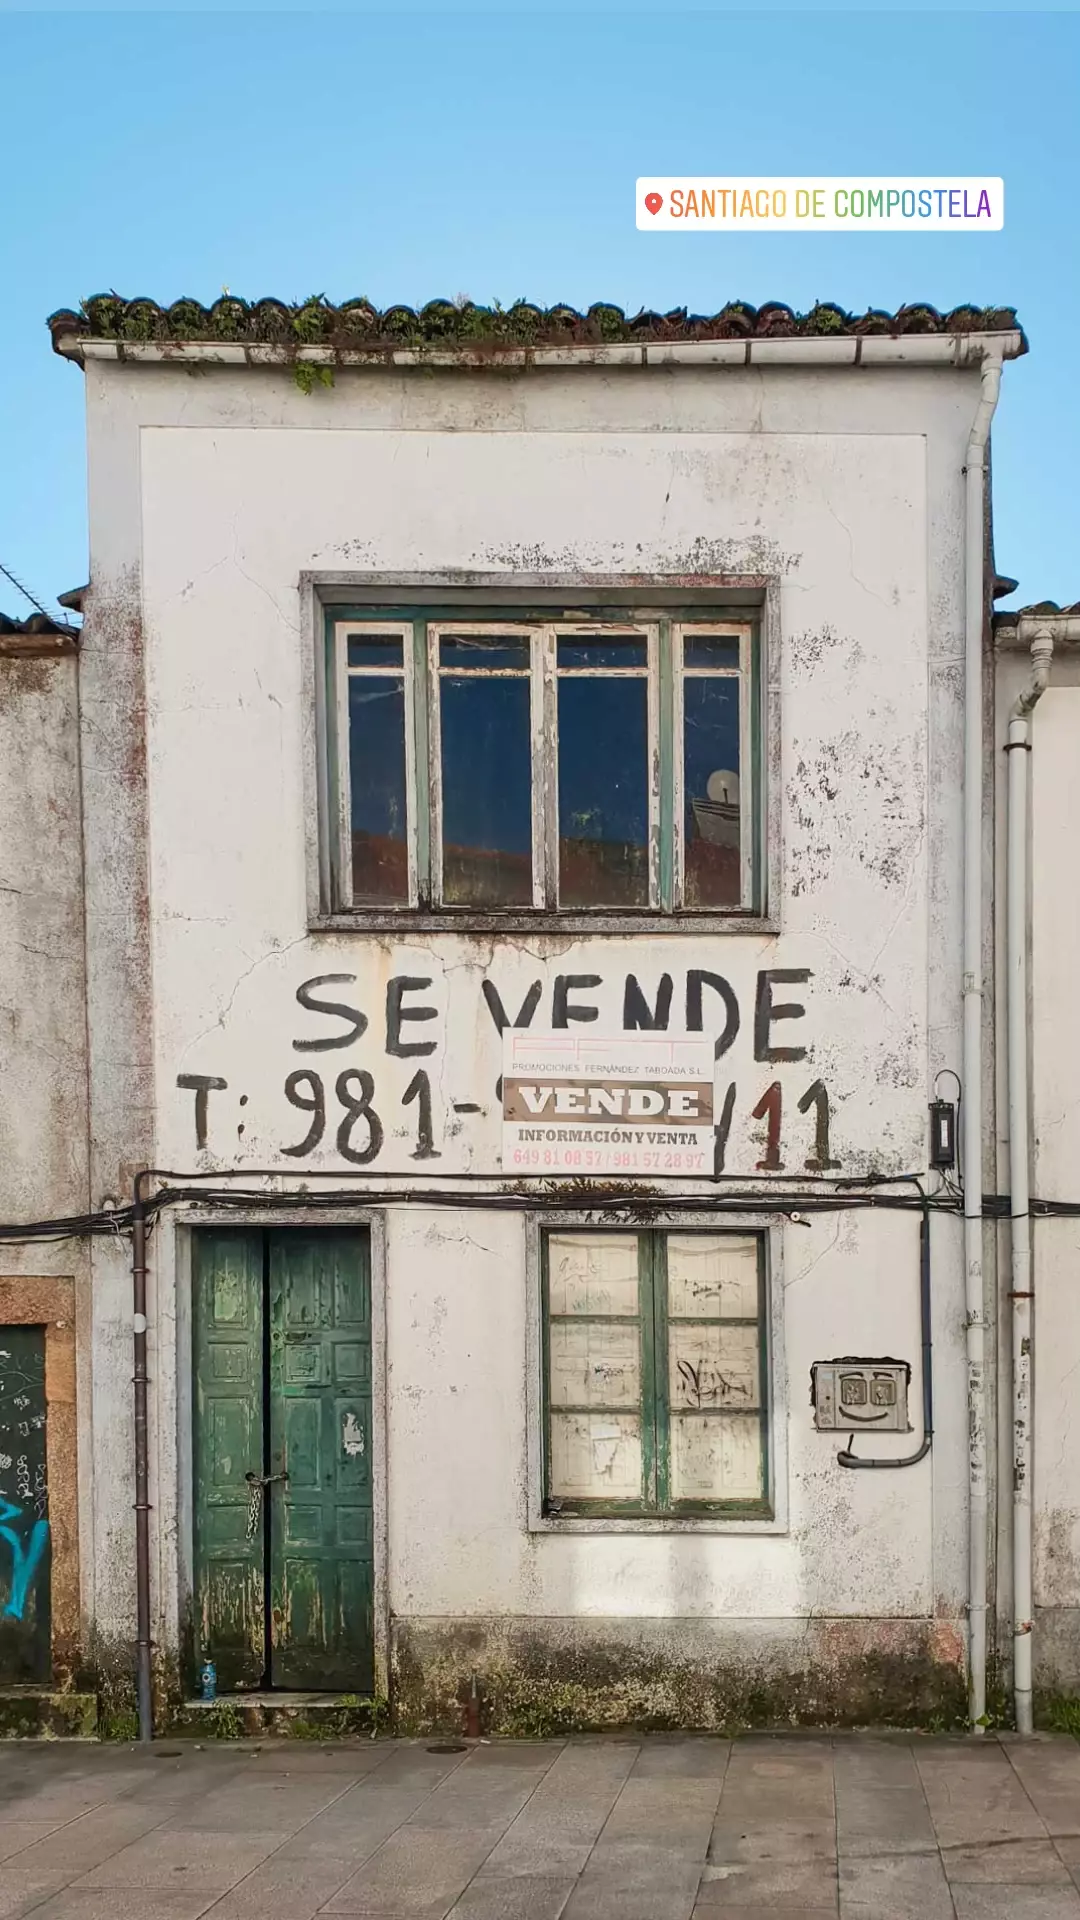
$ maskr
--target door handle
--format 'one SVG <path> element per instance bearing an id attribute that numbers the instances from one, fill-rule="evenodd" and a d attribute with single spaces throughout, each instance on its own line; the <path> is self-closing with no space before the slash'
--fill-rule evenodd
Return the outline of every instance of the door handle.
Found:
<path id="1" fill-rule="evenodd" d="M 289 1476 L 287 1470 L 275 1474 L 262 1475 L 252 1471 L 246 1472 L 245 1479 L 250 1489 L 250 1493 L 247 1524 L 247 1538 L 249 1542 L 254 1539 L 260 1521 L 264 1488 L 278 1482 L 287 1482 Z"/>

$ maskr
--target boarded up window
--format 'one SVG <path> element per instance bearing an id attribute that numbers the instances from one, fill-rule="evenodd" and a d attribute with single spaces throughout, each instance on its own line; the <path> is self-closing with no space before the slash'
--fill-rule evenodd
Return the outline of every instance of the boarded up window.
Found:
<path id="1" fill-rule="evenodd" d="M 763 1248 L 759 1237 L 699 1232 L 581 1232 L 551 1232 L 544 1243 L 544 1356 L 546 1395 L 546 1496 L 550 1512 L 672 1513 L 766 1509 L 768 1491 Z"/>
<path id="2" fill-rule="evenodd" d="M 550 1409 L 549 1444 L 549 1485 L 553 1498 L 639 1503 L 642 1496 L 642 1382 L 638 1236 L 556 1234 L 548 1239 L 548 1291 L 547 1364 Z"/>

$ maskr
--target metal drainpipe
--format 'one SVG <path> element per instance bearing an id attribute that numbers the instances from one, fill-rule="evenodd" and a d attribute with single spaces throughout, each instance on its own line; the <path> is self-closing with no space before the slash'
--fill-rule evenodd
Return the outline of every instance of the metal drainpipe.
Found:
<path id="1" fill-rule="evenodd" d="M 963 1085 L 962 1122 L 965 1294 L 969 1455 L 968 1614 L 969 1717 L 974 1731 L 983 1731 L 986 1708 L 986 1642 L 988 1527 L 982 1193 L 983 1149 L 982 947 L 983 943 L 983 650 L 985 607 L 985 452 L 1001 382 L 1001 354 L 983 361 L 981 395 L 969 439 L 965 469 L 965 669 L 963 840 Z"/>
<path id="2" fill-rule="evenodd" d="M 1012 1543 L 1014 1704 L 1016 1729 L 1021 1735 L 1033 1732 L 1032 1657 L 1032 1392 L 1031 1345 L 1033 1305 L 1029 1205 L 1029 1090 L 1027 952 L 1028 934 L 1028 846 L 1030 715 L 1049 682 L 1054 641 L 1048 626 L 1037 626 L 1031 640 L 1032 677 L 1012 707 L 1007 728 L 1008 800 L 1006 858 L 1006 894 L 1007 1055 L 1011 1257 L 1013 1477 Z"/>
<path id="3" fill-rule="evenodd" d="M 148 1490 L 148 1395 L 146 1285 L 146 1214 L 142 1190 L 143 1172 L 135 1176 L 133 1199 L 133 1239 L 132 1262 L 133 1316 L 134 1479 L 135 1483 L 137 1639 L 136 1656 L 136 1680 L 139 1741 L 147 1743 L 153 1740 L 151 1673 L 149 1509 Z"/>

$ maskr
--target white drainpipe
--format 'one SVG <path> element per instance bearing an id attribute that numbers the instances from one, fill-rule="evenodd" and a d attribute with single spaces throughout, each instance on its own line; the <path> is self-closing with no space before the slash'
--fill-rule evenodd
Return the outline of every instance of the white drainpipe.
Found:
<path id="1" fill-rule="evenodd" d="M 1029 1206 L 1029 1069 L 1027 961 L 1028 933 L 1028 818 L 1030 783 L 1031 713 L 1048 685 L 1054 645 L 1054 626 L 1080 629 L 1080 620 L 1050 622 L 1035 616 L 1019 619 L 1020 638 L 1030 637 L 1032 675 L 1012 707 L 1007 728 L 1008 796 L 1006 863 L 1007 918 L 1006 933 L 1008 1116 L 1011 1238 L 1013 1485 L 1013 1674 L 1016 1729 L 1023 1735 L 1033 1731 L 1032 1660 L 1032 1356 L 1033 1292 Z"/>
<path id="2" fill-rule="evenodd" d="M 983 1146 L 982 1051 L 983 839 L 983 651 L 985 610 L 985 453 L 1002 378 L 999 352 L 983 361 L 981 394 L 968 445 L 965 472 L 966 516 L 965 549 L 965 700 L 963 833 L 964 855 L 963 942 L 962 1126 L 965 1292 L 968 1391 L 969 1492 L 968 1626 L 969 1714 L 973 1729 L 982 1732 L 986 1709 L 986 1644 L 988 1525 L 982 1195 Z"/>

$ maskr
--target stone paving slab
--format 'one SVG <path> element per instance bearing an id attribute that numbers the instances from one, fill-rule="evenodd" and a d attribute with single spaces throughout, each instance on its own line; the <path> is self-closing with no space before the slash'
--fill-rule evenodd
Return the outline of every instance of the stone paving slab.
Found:
<path id="1" fill-rule="evenodd" d="M 161 1743 L 150 1750 L 0 1745 L 0 1920 L 331 1920 L 721 1920 L 1063 1920 L 1080 1920 L 1080 1745 L 1067 1738 L 943 1740 L 901 1735 L 756 1737 L 732 1740 L 700 1736 L 463 1744 L 415 1741 L 314 1745 Z"/>

